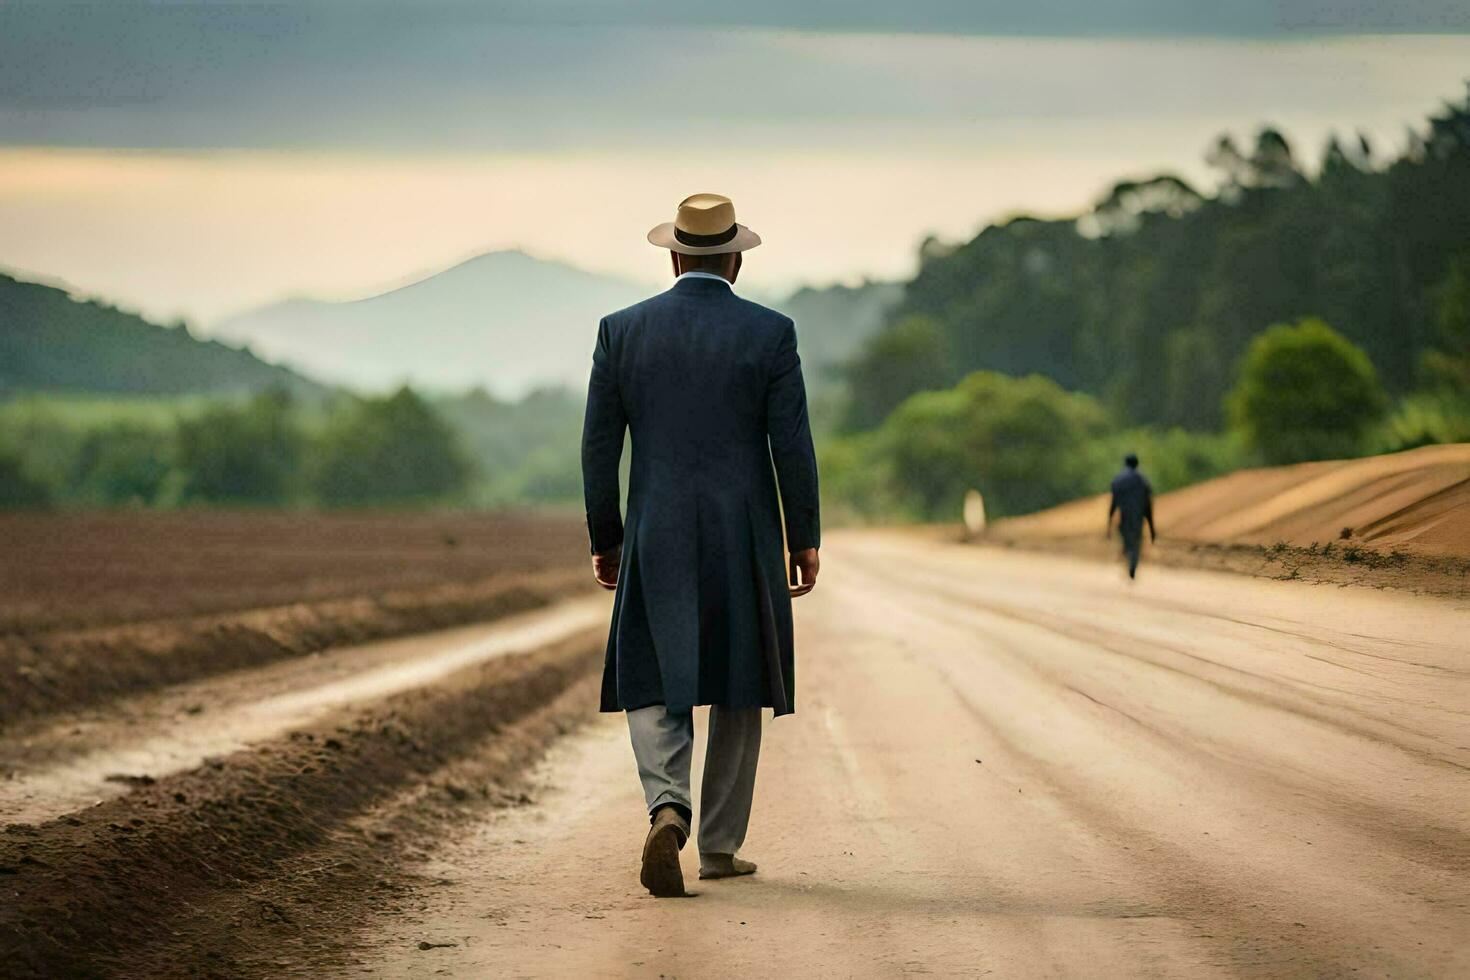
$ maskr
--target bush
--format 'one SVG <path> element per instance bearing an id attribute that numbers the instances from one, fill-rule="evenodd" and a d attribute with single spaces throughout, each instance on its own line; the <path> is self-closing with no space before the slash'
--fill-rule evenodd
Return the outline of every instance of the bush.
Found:
<path id="1" fill-rule="evenodd" d="M 1251 465 L 1250 454 L 1237 436 L 1175 428 L 1168 429 L 1138 428 L 1111 434 L 1094 443 L 1089 453 L 1095 489 L 1099 492 L 1106 489 L 1110 477 L 1118 472 L 1127 453 L 1135 453 L 1155 492 L 1162 493 L 1200 482 Z"/>
<path id="2" fill-rule="evenodd" d="M 1435 444 L 1470 442 L 1470 394 L 1441 390 L 1410 395 L 1401 400 L 1377 428 L 1369 441 L 1372 452 L 1394 452 Z"/>
<path id="3" fill-rule="evenodd" d="M 547 388 L 532 391 L 517 402 L 501 402 L 482 390 L 435 399 L 430 405 L 450 426 L 469 457 L 476 479 L 470 497 L 477 506 L 499 506 L 534 503 L 570 504 L 581 501 L 580 437 L 584 413 L 583 400 L 562 388 Z"/>
<path id="4" fill-rule="evenodd" d="M 1421 355 L 1421 374 L 1428 387 L 1463 394 L 1470 390 L 1470 252 L 1464 252 L 1454 258 L 1445 277 L 1431 292 L 1430 300 L 1434 311 L 1435 334 L 1432 347 Z"/>
<path id="5" fill-rule="evenodd" d="M 1362 453 L 1370 428 L 1384 416 L 1387 398 L 1368 355 L 1317 319 L 1307 318 L 1294 325 L 1275 325 L 1254 338 L 1241 362 L 1239 380 L 1225 402 L 1234 430 L 1269 463 L 1280 464 L 1320 459 L 1351 457 Z"/>
<path id="6" fill-rule="evenodd" d="M 74 461 L 69 494 L 72 499 L 90 505 L 150 505 L 162 502 L 173 473 L 174 438 L 168 431 L 127 422 L 122 422 L 89 431 L 82 438 Z"/>
<path id="7" fill-rule="evenodd" d="M 905 400 L 877 430 L 827 440 L 818 448 L 825 514 L 836 523 L 889 520 L 957 520 L 965 491 L 973 487 L 983 494 L 990 518 L 1030 512 L 1085 495 L 1104 492 L 1127 452 L 1137 452 L 1157 492 L 1167 491 L 1232 471 L 1252 461 L 1238 437 L 1173 429 L 1112 430 L 1107 412 L 1089 395 L 1067 392 L 1049 379 L 1035 376 L 1020 379 L 979 371 L 948 390 L 916 394 Z"/>
<path id="8" fill-rule="evenodd" d="M 904 502 L 897 498 L 889 462 L 879 455 L 877 433 L 860 433 L 818 441 L 817 450 L 824 520 L 834 524 L 861 523 L 904 517 L 912 519 L 921 516 L 907 510 Z"/>
<path id="9" fill-rule="evenodd" d="M 850 395 L 845 414 L 845 428 L 854 431 L 868 429 L 880 424 L 899 403 L 915 392 L 936 389 L 951 383 L 956 378 L 946 337 L 934 318 L 915 315 L 906 318 L 871 338 L 861 355 L 848 369 L 848 389 Z"/>
<path id="10" fill-rule="evenodd" d="M 893 495 L 914 515 L 927 519 L 953 519 L 958 513 L 965 490 L 979 488 L 991 516 L 1005 516 L 1037 510 L 1096 489 L 1089 471 L 1087 448 L 1107 431 L 1108 417 L 1098 403 L 1088 395 L 1067 392 L 1050 379 L 1034 376 L 1018 379 L 991 372 L 975 372 L 949 390 L 916 394 L 905 400 L 882 425 L 875 437 L 874 450 L 891 483 Z"/>
<path id="11" fill-rule="evenodd" d="M 502 474 L 500 479 L 486 485 L 482 494 L 488 501 L 499 505 L 552 504 L 580 504 L 583 498 L 582 472 L 576 442 L 549 444 L 530 454 L 515 470 Z"/>
<path id="12" fill-rule="evenodd" d="M 406 387 L 385 398 L 355 400 L 329 424 L 323 435 L 314 484 L 319 500 L 330 505 L 414 504 L 432 502 L 463 493 L 471 473 L 453 431 L 418 395 Z"/>
<path id="13" fill-rule="evenodd" d="M 31 475 L 16 456 L 6 453 L 0 453 L 0 509 L 38 509 L 48 507 L 52 501 L 51 488 Z"/>
<path id="14" fill-rule="evenodd" d="M 259 395 L 246 405 L 214 405 L 192 419 L 182 420 L 177 426 L 176 459 L 185 476 L 182 494 L 185 500 L 266 505 L 279 505 L 290 501 L 299 494 L 301 466 L 307 443 L 293 413 L 290 398 L 283 391 Z"/>

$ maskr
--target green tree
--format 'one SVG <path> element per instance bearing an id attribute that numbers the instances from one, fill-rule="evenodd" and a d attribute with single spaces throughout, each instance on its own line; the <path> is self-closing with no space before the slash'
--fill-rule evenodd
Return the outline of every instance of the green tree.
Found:
<path id="1" fill-rule="evenodd" d="M 570 503 L 582 499 L 579 443 L 585 407 L 580 399 L 561 387 L 533 390 L 517 402 L 499 401 L 482 389 L 435 399 L 430 405 L 455 432 L 475 474 L 475 485 L 470 495 L 475 505 L 500 506 L 509 503 Z"/>
<path id="2" fill-rule="evenodd" d="M 1425 445 L 1470 442 L 1470 405 L 1465 391 L 1442 388 L 1413 394 L 1399 401 L 1378 429 L 1368 448 L 1374 452 L 1395 452 Z"/>
<path id="3" fill-rule="evenodd" d="M 1443 280 L 1432 292 L 1436 332 L 1432 347 L 1423 354 L 1422 367 L 1426 382 L 1432 387 L 1442 388 L 1466 396 L 1470 391 L 1470 251 L 1456 256 Z"/>
<path id="4" fill-rule="evenodd" d="M 1144 180 L 1126 180 L 1116 183 L 1105 197 L 1096 204 L 1091 212 L 1078 219 L 1078 231 L 1088 237 L 1099 237 L 1130 234 L 1140 228 L 1145 216 L 1164 214 L 1176 218 L 1198 209 L 1205 201 L 1194 188 L 1176 175 L 1164 174 Z"/>
<path id="5" fill-rule="evenodd" d="M 70 494 L 78 501 L 93 505 L 139 504 L 146 505 L 157 503 L 173 469 L 174 440 L 166 429 L 152 428 L 130 422 L 120 422 L 88 431 L 82 438 L 74 461 Z"/>
<path id="6" fill-rule="evenodd" d="M 948 342 L 938 323 L 929 316 L 909 316 L 869 340 L 860 358 L 849 367 L 848 380 L 850 396 L 844 426 L 853 431 L 876 426 L 896 405 L 915 392 L 939 388 L 953 382 L 954 376 Z"/>
<path id="7" fill-rule="evenodd" d="M 36 509 L 48 507 L 52 500 L 51 488 L 31 475 L 23 466 L 19 458 L 9 453 L 0 452 L 0 509 Z"/>
<path id="8" fill-rule="evenodd" d="M 1090 461 L 1091 487 L 1098 490 L 1105 489 L 1111 477 L 1118 472 L 1122 460 L 1128 452 L 1138 455 L 1155 493 L 1164 493 L 1236 470 L 1250 463 L 1249 455 L 1238 436 L 1210 432 L 1142 427 L 1112 432 L 1086 447 L 1085 452 Z"/>
<path id="9" fill-rule="evenodd" d="M 1254 186 L 1265 188 L 1289 188 L 1304 183 L 1304 177 L 1297 168 L 1289 141 L 1279 130 L 1271 126 L 1265 126 L 1258 132 L 1256 145 L 1250 161 Z"/>
<path id="10" fill-rule="evenodd" d="M 1241 363 L 1237 384 L 1227 398 L 1227 412 L 1235 429 L 1267 462 L 1279 464 L 1319 459 L 1353 456 L 1362 450 L 1365 435 L 1384 415 L 1388 400 L 1369 357 L 1319 319 L 1307 318 L 1294 325 L 1274 325 L 1252 341 Z"/>
<path id="11" fill-rule="evenodd" d="M 1207 155 L 1222 177 L 1215 194 L 1202 197 L 1168 176 L 1116 184 L 1091 213 L 1075 218 L 1013 220 L 992 224 L 968 242 L 929 251 L 852 374 L 848 429 L 871 427 L 905 395 L 951 383 L 974 370 L 991 370 L 1018 377 L 1043 372 L 1067 389 L 1099 396 L 1120 423 L 1195 429 L 1222 426 L 1222 403 L 1234 380 L 1230 369 L 1265 326 L 1318 315 L 1368 354 L 1389 392 L 1402 397 L 1422 381 L 1426 349 L 1442 367 L 1452 348 L 1435 324 L 1438 292 L 1452 257 L 1465 251 L 1470 217 L 1470 97 L 1430 117 L 1414 149 L 1395 160 L 1377 159 L 1364 141 L 1334 141 L 1321 168 L 1303 166 L 1283 132 L 1266 127 L 1250 143 L 1222 137 Z M 932 324 L 922 348 L 943 366 L 917 381 L 901 342 L 917 316 Z"/>
<path id="12" fill-rule="evenodd" d="M 875 452 L 894 485 L 894 494 L 916 516 L 928 519 L 954 519 L 966 490 L 974 486 L 985 496 L 988 514 L 1002 516 L 1037 510 L 1093 490 L 1086 447 L 1108 430 L 1107 414 L 1091 396 L 1067 392 L 1049 379 L 1037 375 L 1018 379 L 991 372 L 975 372 L 950 389 L 913 395 L 896 409 L 875 436 Z"/>
<path id="13" fill-rule="evenodd" d="M 389 505 L 423 503 L 448 498 L 465 491 L 471 472 L 454 433 L 423 399 L 406 386 L 388 397 L 356 400 L 330 424 L 323 436 L 315 479 L 316 494 L 322 502 L 336 506 Z"/>
<path id="14" fill-rule="evenodd" d="M 258 395 L 245 405 L 215 405 L 194 418 L 182 420 L 177 427 L 176 458 L 184 477 L 183 500 L 264 505 L 278 505 L 289 502 L 299 492 L 301 467 L 307 441 L 296 419 L 290 397 L 282 391 L 274 391 Z"/>
<path id="15" fill-rule="evenodd" d="M 896 496 L 897 481 L 893 478 L 890 462 L 880 450 L 878 430 L 825 438 L 817 443 L 818 462 L 822 491 L 824 516 L 836 524 L 873 521 L 884 521 L 913 516 L 905 503 Z"/>

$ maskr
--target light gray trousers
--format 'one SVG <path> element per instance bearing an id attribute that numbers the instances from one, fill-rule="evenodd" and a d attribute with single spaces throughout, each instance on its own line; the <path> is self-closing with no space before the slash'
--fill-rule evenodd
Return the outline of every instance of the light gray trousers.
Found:
<path id="1" fill-rule="evenodd" d="M 762 729 L 761 708 L 733 709 L 717 705 L 710 707 L 705 765 L 701 785 L 701 809 L 698 821 L 698 848 L 701 854 L 734 854 L 744 841 L 751 810 Z M 663 803 L 677 803 L 692 812 L 691 771 L 694 734 L 693 712 L 670 712 L 664 705 L 655 705 L 626 712 L 634 753 L 649 812 Z"/>

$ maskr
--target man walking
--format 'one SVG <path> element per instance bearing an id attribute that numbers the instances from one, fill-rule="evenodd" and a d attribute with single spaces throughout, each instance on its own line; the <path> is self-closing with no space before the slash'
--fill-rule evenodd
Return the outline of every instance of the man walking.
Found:
<path id="1" fill-rule="evenodd" d="M 601 320 L 593 358 L 582 445 L 585 498 L 595 578 L 616 595 L 603 675 L 602 711 L 625 711 L 651 824 L 642 852 L 641 882 L 655 896 L 685 895 L 679 852 L 692 832 L 690 773 L 695 705 L 711 705 L 698 840 L 701 879 L 751 874 L 757 866 L 737 856 L 749 819 L 761 737 L 761 708 L 770 706 L 778 717 L 795 709 L 791 598 L 811 591 L 817 577 L 820 533 L 817 476 L 794 326 L 789 318 L 733 294 L 744 252 L 761 242 L 756 233 L 736 222 L 733 203 L 720 195 L 696 194 L 680 203 L 675 221 L 654 227 L 647 240 L 670 251 L 675 282 L 670 290 Z M 626 525 L 620 513 L 619 468 L 625 431 L 631 432 L 632 454 Z"/>
<path id="2" fill-rule="evenodd" d="M 1111 534 L 1114 515 L 1118 514 L 1118 527 L 1128 565 L 1129 579 L 1135 578 L 1140 556 L 1143 525 L 1147 522 L 1151 541 L 1156 540 L 1152 508 L 1152 493 L 1150 484 L 1138 469 L 1139 461 L 1135 454 L 1129 453 L 1124 459 L 1125 467 L 1111 482 L 1111 501 L 1108 519 L 1108 530 Z"/>

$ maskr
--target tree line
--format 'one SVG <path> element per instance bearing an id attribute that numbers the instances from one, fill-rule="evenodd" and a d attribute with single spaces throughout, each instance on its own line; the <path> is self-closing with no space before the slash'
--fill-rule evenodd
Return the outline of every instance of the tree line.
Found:
<path id="1" fill-rule="evenodd" d="M 1470 438 L 1470 101 L 1470 96 L 1435 115 L 1398 158 L 1380 166 L 1367 139 L 1329 141 L 1317 173 L 1306 174 L 1283 133 L 1264 127 L 1248 152 L 1223 136 L 1206 157 L 1221 178 L 1209 197 L 1173 175 L 1119 183 L 1090 212 L 1072 220 L 1018 219 L 990 227 L 958 248 L 926 241 L 918 274 L 885 324 L 847 368 L 847 399 L 835 434 L 821 446 L 826 493 L 840 509 L 871 517 L 952 518 L 965 488 L 980 487 L 994 514 L 1020 513 L 1101 489 L 1125 449 L 1140 452 L 1163 490 L 1245 465 L 1343 457 Z"/>
<path id="2" fill-rule="evenodd" d="M 831 384 L 820 366 L 852 348 L 807 342 L 826 510 L 837 517 L 951 519 L 966 488 L 981 488 L 993 514 L 1021 513 L 1099 490 L 1125 451 L 1137 451 L 1161 491 L 1251 464 L 1347 456 L 1470 439 L 1470 101 L 1440 111 L 1396 159 L 1382 163 L 1366 140 L 1330 140 L 1317 171 L 1306 173 L 1284 133 L 1266 126 L 1247 150 L 1223 137 L 1208 152 L 1220 181 L 1209 195 L 1170 175 L 1118 183 L 1087 213 L 1070 220 L 1018 219 L 990 227 L 959 247 L 926 241 L 916 277 L 899 292 L 886 283 L 806 296 L 801 317 L 820 326 L 824 317 L 873 331 Z M 506 403 L 478 391 L 428 402 L 410 389 L 367 399 L 303 386 L 294 375 L 102 306 L 73 302 L 58 290 L 0 278 L 0 317 L 14 357 L 0 359 L 0 392 L 61 370 L 102 371 L 119 392 L 164 380 L 183 392 L 206 361 L 221 372 L 207 390 L 286 382 L 250 399 L 217 396 L 160 414 L 102 411 L 76 425 L 0 402 L 0 506 L 363 505 L 565 503 L 579 498 L 580 395 L 551 390 Z M 126 329 L 159 349 L 140 358 L 105 346 L 72 365 L 67 346 Z"/>
<path id="3" fill-rule="evenodd" d="M 1074 220 L 1017 219 L 987 228 L 969 242 L 954 248 L 926 242 L 919 271 L 886 325 L 849 368 L 853 396 L 843 422 L 849 431 L 873 428 L 910 393 L 949 386 L 976 369 L 1019 376 L 1038 372 L 1100 399 L 1121 421 L 1214 429 L 1227 421 L 1223 398 L 1234 382 L 1234 368 L 1253 337 L 1270 325 L 1317 316 L 1367 353 L 1390 393 L 1401 395 L 1425 382 L 1426 354 L 1463 358 L 1465 338 L 1441 334 L 1439 308 L 1470 260 L 1470 100 L 1469 96 L 1429 120 L 1427 134 L 1414 135 L 1403 155 L 1380 167 L 1366 139 L 1330 140 L 1317 173 L 1304 173 L 1285 135 L 1264 127 L 1248 153 L 1223 136 L 1206 157 L 1221 176 L 1211 197 L 1172 175 L 1119 183 L 1090 212 Z"/>
<path id="4" fill-rule="evenodd" d="M 400 506 L 452 501 L 462 498 L 475 471 L 456 433 L 431 405 L 406 386 L 381 397 L 342 396 L 321 411 L 306 412 L 286 390 L 270 390 L 246 399 L 211 400 L 173 415 L 126 416 L 69 424 L 50 411 L 9 417 L 0 451 L 0 507 L 42 507 L 51 505 L 164 507 L 198 505 L 261 506 Z"/>

